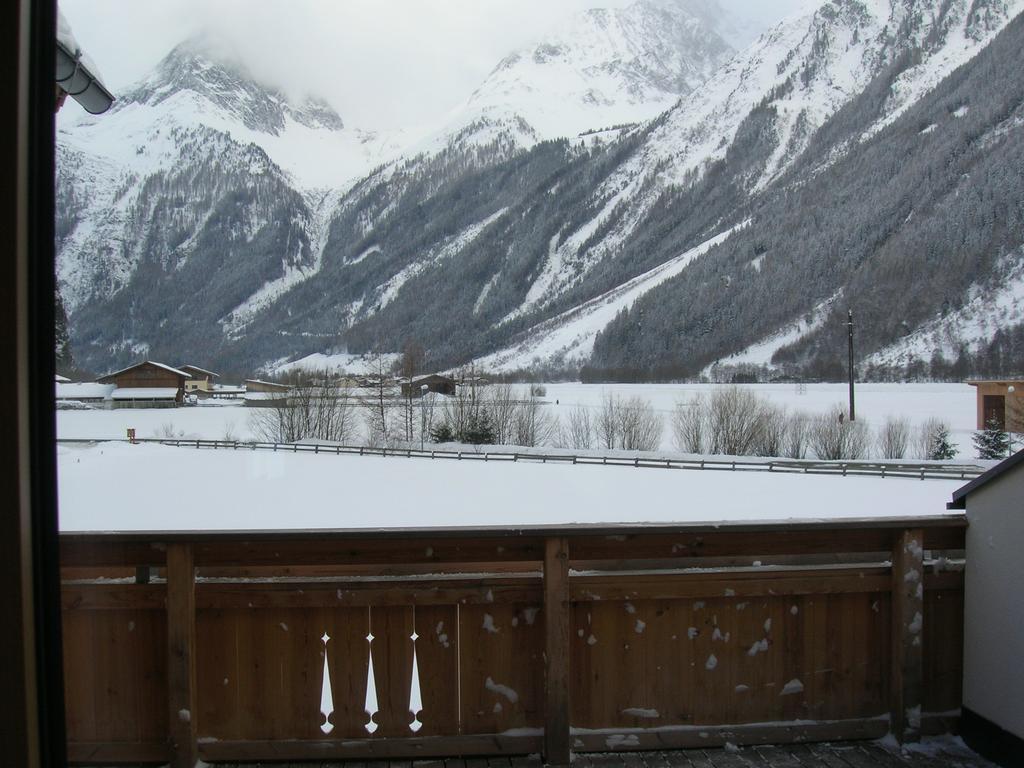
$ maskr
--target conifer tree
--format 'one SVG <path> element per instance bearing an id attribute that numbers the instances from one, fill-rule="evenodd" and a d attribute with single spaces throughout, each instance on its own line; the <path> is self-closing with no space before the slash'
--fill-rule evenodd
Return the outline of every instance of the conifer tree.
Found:
<path id="1" fill-rule="evenodd" d="M 948 428 L 942 423 L 933 436 L 929 454 L 929 458 L 933 460 L 950 460 L 956 457 L 958 450 L 951 444 Z"/>
<path id="2" fill-rule="evenodd" d="M 1006 458 L 1009 452 L 1010 441 L 1009 437 L 998 419 L 991 417 L 986 423 L 986 428 L 974 436 L 973 441 L 978 452 L 978 458 L 983 459 L 996 460 Z"/>

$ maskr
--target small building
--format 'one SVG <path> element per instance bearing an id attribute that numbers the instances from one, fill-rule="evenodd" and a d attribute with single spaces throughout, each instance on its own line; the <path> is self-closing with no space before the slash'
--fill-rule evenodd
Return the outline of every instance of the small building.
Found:
<path id="1" fill-rule="evenodd" d="M 112 394 L 117 387 L 113 385 L 88 382 L 79 383 L 58 381 L 55 386 L 55 397 L 60 408 L 68 404 L 81 403 L 95 406 L 108 407 L 112 404 Z"/>
<path id="2" fill-rule="evenodd" d="M 948 508 L 965 511 L 967 519 L 965 589 L 964 595 L 963 704 L 960 732 L 972 747 L 994 760 L 999 760 L 999 753 L 1024 755 L 1024 643 L 1024 624 L 1021 620 L 1022 604 L 1020 586 L 1024 581 L 1024 500 L 1024 450 L 1017 453 L 955 492 Z"/>
<path id="3" fill-rule="evenodd" d="M 415 378 L 410 381 L 402 381 L 401 388 L 403 397 L 420 397 L 427 392 L 450 396 L 455 396 L 457 384 L 454 378 L 438 374 L 432 374 Z"/>
<path id="4" fill-rule="evenodd" d="M 1024 379 L 1008 380 L 976 381 L 967 381 L 969 385 L 976 388 L 977 398 L 977 430 L 983 430 L 990 419 L 995 418 L 1002 428 L 1014 432 L 1024 432 Z"/>
<path id="5" fill-rule="evenodd" d="M 220 378 L 218 374 L 196 366 L 190 365 L 183 365 L 178 369 L 188 374 L 192 377 L 186 381 L 185 390 L 187 394 L 196 394 L 201 397 L 208 396 L 214 390 L 215 384 L 214 380 Z"/>
<path id="6" fill-rule="evenodd" d="M 147 360 L 97 379 L 97 383 L 111 385 L 115 387 L 110 396 L 115 408 L 132 408 L 175 407 L 183 404 L 185 392 L 185 383 L 191 377 L 188 373 L 164 364 Z"/>
<path id="7" fill-rule="evenodd" d="M 287 404 L 292 388 L 287 385 L 257 380 L 246 380 L 244 399 L 247 407 L 274 407 Z"/>

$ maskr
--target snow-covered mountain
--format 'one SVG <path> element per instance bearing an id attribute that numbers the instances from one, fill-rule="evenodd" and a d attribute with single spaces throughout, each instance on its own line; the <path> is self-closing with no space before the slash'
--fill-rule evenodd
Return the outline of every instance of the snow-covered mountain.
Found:
<path id="1" fill-rule="evenodd" d="M 976 216 L 996 216 L 988 189 L 1005 181 L 966 174 L 967 181 L 938 181 L 968 161 L 995 174 L 994 153 L 1012 153 L 1021 133 L 1010 52 L 1022 33 L 1024 0 L 833 0 L 777 26 L 735 55 L 726 42 L 731 24 L 709 0 L 641 0 L 622 10 L 591 10 L 536 44 L 506 57 L 475 92 L 424 139 L 353 132 L 324 102 L 291 100 L 195 43 L 180 46 L 108 116 L 62 127 L 59 137 L 59 279 L 71 316 L 73 349 L 87 365 L 104 368 L 145 352 L 244 370 L 338 351 L 393 350 L 415 338 L 444 366 L 476 358 L 506 369 L 545 365 L 687 374 L 721 359 L 772 359 L 821 367 L 833 314 L 859 295 L 866 306 L 869 277 L 913 295 L 915 283 L 884 261 L 900 236 L 927 252 L 942 248 L 941 237 L 969 237 L 949 223 L 967 221 L 964 202 L 982 196 Z M 1013 274 L 1018 222 L 1012 215 L 1005 230 L 959 248 L 964 296 L 982 301 L 996 274 Z M 955 278 L 922 289 L 900 322 L 891 321 L 892 307 L 878 307 L 863 354 L 876 352 L 960 306 L 954 295 L 935 302 L 928 292 L 954 290 Z M 949 233 L 939 233 L 935 209 L 942 204 Z M 965 95 L 965 77 L 987 84 Z M 916 160 L 894 166 L 890 153 Z M 961 118 L 945 120 L 947 101 Z"/>
<path id="2" fill-rule="evenodd" d="M 166 168 L 177 161 L 175 144 L 167 142 L 167 131 L 177 127 L 189 130 L 201 127 L 230 135 L 238 143 L 253 143 L 265 151 L 274 163 L 291 176 L 297 189 L 340 188 L 398 154 L 407 138 L 402 134 L 380 134 L 347 127 L 331 105 L 312 96 L 296 101 L 277 89 L 255 81 L 242 64 L 217 52 L 218 40 L 203 36 L 180 43 L 156 67 L 150 75 L 119 96 L 112 111 L 99 117 L 83 116 L 71 124 L 61 123 L 58 138 L 61 145 L 76 148 L 139 174 Z"/>
<path id="3" fill-rule="evenodd" d="M 712 0 L 637 0 L 625 8 L 588 10 L 575 15 L 540 40 L 503 58 L 479 87 L 464 102 L 443 119 L 440 126 L 410 150 L 410 154 L 443 148 L 456 136 L 461 143 L 489 144 L 497 137 L 508 137 L 518 148 L 529 148 L 539 141 L 575 136 L 608 127 L 630 125 L 652 119 L 709 78 L 735 52 L 719 33 L 731 20 Z"/>

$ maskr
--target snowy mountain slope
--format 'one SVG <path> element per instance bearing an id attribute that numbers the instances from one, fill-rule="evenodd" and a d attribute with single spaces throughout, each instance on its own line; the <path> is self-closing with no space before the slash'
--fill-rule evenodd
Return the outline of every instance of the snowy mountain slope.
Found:
<path id="1" fill-rule="evenodd" d="M 1024 183 L 1018 169 L 1024 165 L 1024 88 L 1019 77 L 1019 52 L 1024 44 L 1024 17 L 1018 13 L 989 44 L 883 129 L 863 141 L 858 140 L 885 110 L 896 66 L 885 71 L 822 127 L 784 177 L 750 200 L 753 224 L 673 279 L 651 291 L 605 329 L 595 341 L 592 365 L 610 370 L 651 369 L 671 363 L 679 373 L 695 373 L 714 362 L 748 351 L 840 291 L 844 301 L 834 303 L 824 319 L 772 350 L 771 363 L 807 375 L 842 376 L 847 308 L 858 316 L 858 352 L 866 358 L 938 318 L 956 314 L 976 300 L 996 308 L 1007 303 L 998 289 L 1024 244 Z M 1002 312 L 999 331 L 1017 328 L 1013 313 Z M 642 315 L 645 334 L 635 328 Z"/>
<path id="2" fill-rule="evenodd" d="M 402 135 L 381 135 L 348 128 L 329 104 L 311 97 L 297 104 L 276 89 L 254 82 L 241 65 L 211 53 L 216 42 L 205 39 L 190 39 L 175 47 L 146 78 L 120 97 L 110 113 L 97 117 L 83 116 L 71 124 L 61 123 L 57 141 L 104 158 L 140 175 L 168 167 L 175 159 L 174 146 L 167 141 L 168 130 L 175 127 L 191 128 L 202 126 L 231 135 L 236 142 L 257 144 L 303 189 L 340 188 L 398 154 L 406 138 Z"/>
<path id="3" fill-rule="evenodd" d="M 993 191 L 1013 181 L 966 177 L 955 190 L 923 179 L 944 177 L 964 155 L 964 136 L 981 136 L 968 153 L 988 173 L 998 166 L 991 154 L 1015 148 L 1019 129 L 1012 82 L 1001 93 L 979 86 L 964 97 L 963 75 L 983 53 L 1000 78 L 1013 61 L 1001 30 L 1019 16 L 1024 0 L 833 0 L 772 30 L 705 80 L 690 43 L 714 27 L 707 3 L 643 0 L 620 12 L 588 13 L 576 28 L 506 60 L 429 146 L 421 144 L 357 180 L 319 189 L 281 147 L 303 147 L 292 139 L 305 131 L 334 146 L 347 130 L 317 102 L 297 105 L 185 46 L 147 80 L 110 119 L 63 127 L 60 141 L 58 238 L 61 278 L 72 309 L 72 340 L 82 359 L 104 369 L 144 349 L 169 356 L 204 354 L 209 365 L 249 369 L 327 354 L 399 349 L 410 339 L 425 345 L 438 366 L 483 359 L 506 368 L 549 363 L 666 370 L 665 361 L 689 374 L 729 355 L 819 366 L 834 324 L 831 296 L 863 301 L 869 274 L 913 307 L 907 329 L 891 324 L 892 306 L 874 306 L 868 353 L 934 317 L 934 302 L 903 273 L 891 254 L 891 233 L 937 247 L 935 206 L 958 226 L 980 193 L 979 221 L 1009 216 L 993 208 Z M 962 280 L 990 286 L 990 248 L 1017 243 L 996 237 L 949 257 L 969 266 Z M 617 109 L 633 113 L 675 105 L 638 126 L 599 131 Z M 950 293 L 956 281 L 929 278 L 918 282 Z M 567 115 L 587 126 L 585 138 L 571 132 Z M 915 158 L 915 166 L 892 168 L 892 156 Z"/>
<path id="4" fill-rule="evenodd" d="M 573 137 L 590 130 L 645 121 L 657 116 L 706 80 L 734 51 L 718 33 L 717 27 L 728 22 L 726 15 L 711 0 L 637 0 L 624 9 L 592 9 L 576 15 L 539 41 L 504 58 L 465 103 L 453 110 L 431 136 L 410 147 L 408 154 L 436 151 L 450 145 L 452 136 L 461 136 L 461 141 L 487 145 L 500 136 L 508 136 L 519 148 L 528 148 L 540 141 L 562 137 Z"/>
<path id="5" fill-rule="evenodd" d="M 962 349 L 974 353 L 989 342 L 997 331 L 1024 323 L 1024 248 L 1005 259 L 999 270 L 1001 277 L 996 285 L 973 284 L 969 287 L 967 299 L 960 308 L 945 314 L 941 312 L 906 336 L 868 356 L 863 363 L 869 366 L 874 365 L 904 367 L 914 360 L 927 361 L 937 352 L 950 362 L 956 360 Z"/>
<path id="6" fill-rule="evenodd" d="M 658 267 L 606 293 L 540 324 L 529 332 L 525 340 L 474 361 L 483 370 L 499 372 L 529 369 L 536 365 L 556 365 L 578 366 L 587 362 L 592 354 L 595 337 L 615 316 L 653 288 L 680 273 L 694 260 L 729 238 L 739 227 L 733 227 Z"/>
<path id="7" fill-rule="evenodd" d="M 668 187 L 692 184 L 708 167 L 732 153 L 757 150 L 744 181 L 750 191 L 762 190 L 794 163 L 806 149 L 816 130 L 903 56 L 907 66 L 895 81 L 881 116 L 865 137 L 899 116 L 954 69 L 981 51 L 1010 20 L 1024 9 L 1022 0 L 831 0 L 810 13 L 789 19 L 761 36 L 754 45 L 738 54 L 688 97 L 660 118 L 632 159 L 597 192 L 608 198 L 631 186 L 636 191 L 627 197 L 621 222 L 609 233 L 606 246 L 593 254 L 595 261 L 618 247 Z M 649 182 L 640 187 L 639 177 Z"/>

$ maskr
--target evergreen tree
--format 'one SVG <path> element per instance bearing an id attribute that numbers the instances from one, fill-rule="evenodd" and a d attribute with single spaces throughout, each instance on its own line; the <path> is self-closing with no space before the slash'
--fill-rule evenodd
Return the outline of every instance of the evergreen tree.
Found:
<path id="1" fill-rule="evenodd" d="M 928 458 L 934 460 L 950 460 L 956 457 L 958 450 L 951 444 L 949 432 L 944 423 L 936 432 L 932 439 Z"/>
<path id="2" fill-rule="evenodd" d="M 449 443 L 455 441 L 455 436 L 450 426 L 446 423 L 442 423 L 430 430 L 430 437 L 432 442 L 437 443 Z"/>
<path id="3" fill-rule="evenodd" d="M 496 442 L 495 431 L 489 413 L 485 410 L 476 415 L 470 417 L 468 424 L 462 437 L 463 441 L 469 444 L 476 445 L 488 445 Z"/>
<path id="4" fill-rule="evenodd" d="M 1008 456 L 1010 444 L 1009 437 L 997 418 L 991 417 L 986 423 L 986 429 L 974 435 L 973 440 L 980 459 L 1003 459 Z"/>

